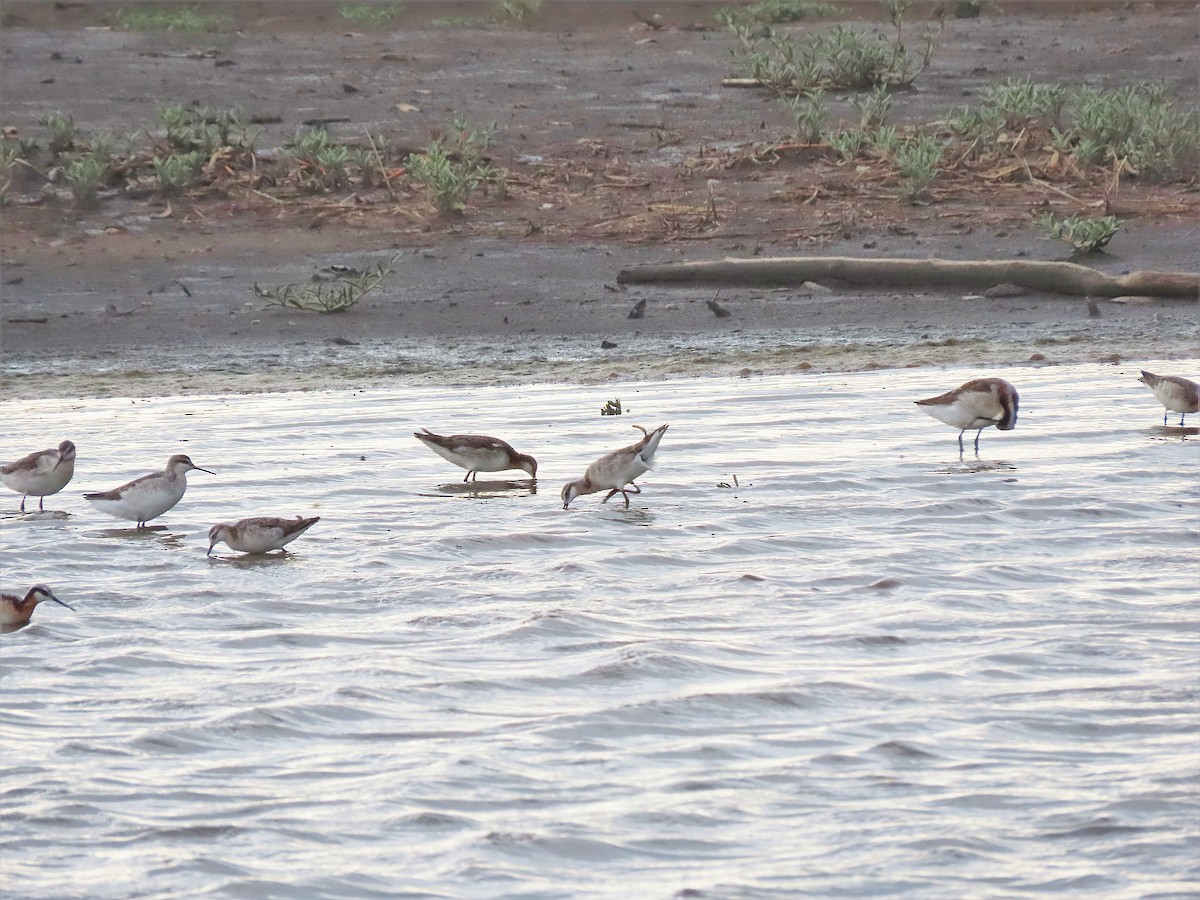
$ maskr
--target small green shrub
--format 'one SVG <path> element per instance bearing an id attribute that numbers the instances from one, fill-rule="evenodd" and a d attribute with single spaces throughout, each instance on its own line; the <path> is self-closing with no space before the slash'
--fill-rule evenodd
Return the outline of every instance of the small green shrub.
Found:
<path id="1" fill-rule="evenodd" d="M 68 163 L 64 170 L 64 177 L 71 190 L 76 202 L 83 206 L 90 206 L 96 204 L 99 188 L 104 184 L 107 168 L 106 162 L 94 156 L 85 156 Z"/>
<path id="2" fill-rule="evenodd" d="M 920 135 L 897 146 L 891 155 L 892 162 L 904 178 L 901 187 L 901 194 L 906 200 L 915 201 L 923 195 L 936 176 L 938 166 L 944 152 L 944 145 L 936 138 L 931 135 Z"/>
<path id="3" fill-rule="evenodd" d="M 487 30 L 495 28 L 497 23 L 488 17 L 467 16 L 465 17 L 447 17 L 434 19 L 429 22 L 430 27 L 437 28 L 472 29 Z"/>
<path id="4" fill-rule="evenodd" d="M 928 66 L 939 43 L 944 24 L 925 28 L 921 35 L 923 50 L 916 54 L 909 51 L 904 36 L 904 19 L 912 0 L 882 0 L 895 33 L 888 37 L 859 31 L 839 25 L 828 31 L 807 33 L 796 36 L 771 31 L 737 17 L 726 19 L 735 41 L 730 49 L 735 61 L 749 76 L 779 94 L 798 95 L 820 88 L 860 90 L 882 85 L 900 86 L 911 84 Z"/>
<path id="5" fill-rule="evenodd" d="M 1115 216 L 1107 216 L 1099 218 L 1088 218 L 1076 216 L 1058 217 L 1048 212 L 1035 219 L 1035 224 L 1046 236 L 1068 242 L 1079 252 L 1088 253 L 1101 251 L 1118 232 L 1124 223 Z"/>
<path id="6" fill-rule="evenodd" d="M 403 9 L 403 3 L 395 2 L 385 6 L 358 4 L 345 4 L 338 8 L 339 16 L 346 21 L 363 26 L 380 26 L 388 24 Z"/>
<path id="7" fill-rule="evenodd" d="M 39 123 L 50 130 L 51 135 L 47 147 L 56 157 L 72 149 L 78 136 L 78 130 L 72 114 L 64 114 L 56 112 L 44 116 L 39 119 Z"/>
<path id="8" fill-rule="evenodd" d="M 719 21 L 728 24 L 732 21 L 750 22 L 760 24 L 785 24 L 809 19 L 836 16 L 841 11 L 834 4 L 812 0 L 761 0 L 745 7 L 720 9 L 716 15 Z"/>
<path id="9" fill-rule="evenodd" d="M 405 165 L 412 178 L 426 187 L 430 192 L 435 208 L 442 213 L 452 213 L 461 211 L 469 194 L 479 187 L 486 191 L 490 184 L 505 190 L 504 172 L 487 164 L 484 154 L 493 145 L 495 128 L 493 124 L 481 130 L 471 129 L 463 120 L 453 119 L 448 123 L 446 137 L 433 141 L 422 154 L 412 154 L 407 157 Z"/>
<path id="10" fill-rule="evenodd" d="M 849 162 L 858 157 L 866 140 L 866 135 L 859 129 L 854 129 L 835 132 L 825 134 L 825 141 L 844 161 Z"/>
<path id="11" fill-rule="evenodd" d="M 169 196 L 178 196 L 193 185 L 206 159 L 198 150 L 188 153 L 178 153 L 167 156 L 154 156 L 152 162 L 156 179 L 163 193 Z"/>
<path id="12" fill-rule="evenodd" d="M 622 404 L 619 398 L 605 401 L 605 405 L 601 407 L 600 412 L 601 416 L 618 416 L 623 414 Z"/>
<path id="13" fill-rule="evenodd" d="M 793 115 L 796 123 L 796 130 L 798 139 L 810 144 L 818 142 L 823 132 L 827 115 L 827 109 L 824 99 L 825 91 L 819 88 L 805 93 L 802 98 L 798 96 L 784 96 L 780 99 Z"/>
<path id="14" fill-rule="evenodd" d="M 513 21 L 522 24 L 526 23 L 537 11 L 541 7 L 542 0 L 497 0 L 496 5 L 497 9 Z"/>

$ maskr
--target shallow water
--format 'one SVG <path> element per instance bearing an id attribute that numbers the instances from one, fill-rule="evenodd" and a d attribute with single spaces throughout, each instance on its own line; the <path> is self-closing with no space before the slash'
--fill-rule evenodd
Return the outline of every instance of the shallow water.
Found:
<path id="1" fill-rule="evenodd" d="M 15 494 L 0 505 L 5 589 L 45 581 L 78 612 L 43 605 L 28 628 L 0 637 L 4 697 L 0 869 L 5 897 L 528 897 L 1042 896 L 1194 896 L 1200 885 L 1198 823 L 1198 493 L 1196 433 L 1159 427 L 1162 412 L 1132 367 L 1081 366 L 1007 372 L 1023 397 L 1016 431 L 983 433 L 980 460 L 958 458 L 954 432 L 911 405 L 976 373 L 924 370 L 600 386 L 555 386 L 3 403 L 5 460 L 70 437 L 80 448 L 75 481 L 47 504 L 70 515 L 15 518 Z M 206 467 L 158 530 L 137 534 L 91 510 L 79 496 L 160 467 L 176 451 Z M 657 464 L 628 511 L 593 494 L 563 512 L 557 492 L 593 458 L 638 437 L 628 425 L 671 423 Z M 462 487 L 461 474 L 410 437 L 417 428 L 495 432 L 539 458 L 541 478 Z M 208 525 L 253 514 L 323 516 L 285 558 L 204 557 Z M 602 419 L 598 407 L 617 395 L 628 414 Z M 1160 369 L 1196 376 L 1200 361 L 1174 361 Z"/>

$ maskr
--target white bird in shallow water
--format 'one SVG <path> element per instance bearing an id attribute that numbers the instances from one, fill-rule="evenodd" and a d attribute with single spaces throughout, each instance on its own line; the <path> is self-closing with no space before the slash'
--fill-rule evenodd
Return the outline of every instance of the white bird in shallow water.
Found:
<path id="1" fill-rule="evenodd" d="M 1186 414 L 1200 412 L 1200 384 L 1179 376 L 1162 376 L 1142 370 L 1139 381 L 1152 389 L 1156 399 L 1165 407 L 1163 426 L 1167 425 L 1168 412 L 1179 412 L 1181 416 L 1179 426 L 1183 427 Z"/>
<path id="2" fill-rule="evenodd" d="M 526 471 L 532 478 L 536 478 L 537 462 L 532 456 L 519 453 L 505 441 L 490 436 L 462 434 L 442 437 L 423 428 L 423 432 L 413 434 L 435 453 L 448 461 L 468 470 L 462 481 L 477 480 L 477 472 L 494 472 L 515 469 Z"/>
<path id="3" fill-rule="evenodd" d="M 56 449 L 49 449 L 32 453 L 12 463 L 0 467 L 0 482 L 14 491 L 22 494 L 20 511 L 25 513 L 25 501 L 28 496 L 39 496 L 39 511 L 43 511 L 44 497 L 61 491 L 73 477 L 76 454 L 75 444 L 65 439 Z"/>
<path id="4" fill-rule="evenodd" d="M 564 510 L 578 496 L 609 489 L 603 503 L 619 492 L 624 496 L 625 507 L 629 507 L 629 497 L 624 485 L 630 484 L 633 493 L 640 494 L 640 489 L 633 481 L 652 468 L 653 459 L 668 425 L 664 424 L 650 433 L 640 426 L 632 426 L 643 432 L 643 439 L 632 445 L 612 452 L 593 462 L 587 469 L 583 477 L 565 485 L 561 492 Z"/>
<path id="5" fill-rule="evenodd" d="M 209 470 L 196 466 L 187 455 L 177 454 L 170 458 L 164 471 L 143 476 L 110 491 L 88 493 L 83 496 L 100 511 L 116 518 L 135 521 L 138 528 L 144 527 L 146 522 L 166 512 L 179 502 L 187 489 L 186 472 L 194 470 L 215 474 Z"/>
<path id="6" fill-rule="evenodd" d="M 37 605 L 41 602 L 50 600 L 74 611 L 72 607 L 56 597 L 47 586 L 39 584 L 32 587 L 23 598 L 18 595 L 0 592 L 0 630 L 7 632 L 18 629 L 28 624 Z"/>
<path id="7" fill-rule="evenodd" d="M 1010 383 L 1000 378 L 984 378 L 970 381 L 955 389 L 935 397 L 914 402 L 927 413 L 937 419 L 960 430 L 959 438 L 960 456 L 963 452 L 962 434 L 967 430 L 977 430 L 974 446 L 978 456 L 980 434 L 984 428 L 994 426 L 1001 430 L 1012 430 L 1016 425 L 1019 402 L 1018 393 Z"/>
<path id="8" fill-rule="evenodd" d="M 273 517 L 255 517 L 242 519 L 233 523 L 218 523 L 210 528 L 208 555 L 217 543 L 222 542 L 234 550 L 252 554 L 262 554 L 281 548 L 297 538 L 321 518 L 297 516 L 293 519 Z"/>

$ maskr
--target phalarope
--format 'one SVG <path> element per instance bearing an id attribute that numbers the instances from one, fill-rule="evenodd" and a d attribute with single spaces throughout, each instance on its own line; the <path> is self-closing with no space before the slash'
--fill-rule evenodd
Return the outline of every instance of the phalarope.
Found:
<path id="1" fill-rule="evenodd" d="M 255 517 L 242 519 L 233 523 L 218 523 L 209 530 L 209 555 L 217 543 L 222 542 L 234 550 L 252 554 L 261 554 L 281 548 L 297 538 L 321 518 L 297 516 L 293 519 L 273 517 Z"/>
<path id="2" fill-rule="evenodd" d="M 37 496 L 39 500 L 39 511 L 44 511 L 44 497 L 61 491 L 73 477 L 76 454 L 75 444 L 65 439 L 56 449 L 49 449 L 32 453 L 12 463 L 0 467 L 0 482 L 14 491 L 22 494 L 20 512 L 25 513 L 25 501 L 28 496 Z"/>
<path id="3" fill-rule="evenodd" d="M 1179 426 L 1183 427 L 1186 414 L 1200 412 L 1200 384 L 1179 376 L 1162 376 L 1142 370 L 1139 381 L 1152 389 L 1155 398 L 1165 407 L 1163 425 L 1166 426 L 1169 412 L 1177 412 L 1181 414 Z"/>
<path id="4" fill-rule="evenodd" d="M 414 433 L 415 437 L 440 456 L 448 461 L 468 470 L 462 481 L 477 480 L 477 472 L 495 472 L 513 469 L 523 470 L 536 479 L 537 461 L 531 456 L 519 453 L 505 441 L 485 435 L 461 435 L 441 436 L 424 429 L 422 433 Z"/>
<path id="5" fill-rule="evenodd" d="M 632 445 L 609 453 L 589 465 L 582 478 L 564 485 L 561 494 L 564 510 L 578 496 L 609 489 L 603 503 L 619 492 L 623 495 L 626 509 L 629 505 L 629 497 L 625 485 L 629 484 L 633 493 L 640 494 L 640 489 L 633 481 L 652 468 L 653 459 L 668 425 L 664 424 L 650 433 L 640 426 L 632 426 L 643 432 L 643 439 Z"/>
<path id="6" fill-rule="evenodd" d="M 959 430 L 960 457 L 964 450 L 962 436 L 966 430 L 977 430 L 974 445 L 977 456 L 979 448 L 979 438 L 983 429 L 994 425 L 1000 430 L 1012 430 L 1016 425 L 1019 402 L 1018 393 L 1010 383 L 995 377 L 972 380 L 955 389 L 936 397 L 915 401 L 927 414 Z"/>
<path id="7" fill-rule="evenodd" d="M 28 624 L 37 605 L 44 601 L 52 601 L 74 611 L 72 607 L 55 596 L 46 585 L 39 584 L 30 588 L 23 598 L 18 595 L 0 592 L 0 630 L 5 631 L 15 630 Z"/>
<path id="8" fill-rule="evenodd" d="M 139 529 L 145 526 L 146 522 L 166 512 L 176 505 L 183 496 L 187 487 L 186 472 L 196 470 L 212 474 L 216 474 L 194 464 L 187 455 L 177 454 L 170 458 L 164 471 L 143 476 L 107 492 L 92 492 L 84 495 L 98 510 L 116 518 L 135 521 Z"/>

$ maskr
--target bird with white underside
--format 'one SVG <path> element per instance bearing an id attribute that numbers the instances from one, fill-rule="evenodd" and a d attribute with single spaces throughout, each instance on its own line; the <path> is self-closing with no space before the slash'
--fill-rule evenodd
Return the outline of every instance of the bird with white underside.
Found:
<path id="1" fill-rule="evenodd" d="M 218 523 L 209 530 L 209 555 L 217 543 L 222 542 L 234 550 L 250 554 L 263 554 L 283 547 L 298 538 L 314 524 L 319 521 L 320 517 L 303 517 L 298 515 L 293 519 L 273 517 L 254 517 L 242 519 L 233 523 Z"/>
<path id="2" fill-rule="evenodd" d="M 39 497 L 39 511 L 44 511 L 44 498 L 62 490 L 73 476 L 76 457 L 76 447 L 70 440 L 63 440 L 57 448 L 34 452 L 12 463 L 0 466 L 0 482 L 12 490 L 22 494 L 20 510 L 24 514 L 26 497 L 33 496 Z"/>
<path id="3" fill-rule="evenodd" d="M 1158 401 L 1165 409 L 1163 423 L 1166 427 L 1169 412 L 1177 412 L 1181 414 L 1179 425 L 1183 427 L 1186 414 L 1200 412 L 1200 384 L 1180 376 L 1162 376 L 1143 370 L 1139 381 L 1149 387 Z"/>
<path id="4" fill-rule="evenodd" d="M 1016 426 L 1019 403 L 1019 396 L 1013 385 L 1001 378 L 990 377 L 972 380 L 953 390 L 932 398 L 915 401 L 925 412 L 942 422 L 960 430 L 958 439 L 961 456 L 964 451 L 962 436 L 968 430 L 976 430 L 974 446 L 977 456 L 979 449 L 979 438 L 984 428 L 993 426 L 1002 431 L 1012 430 Z"/>
<path id="5" fill-rule="evenodd" d="M 612 452 L 591 463 L 582 477 L 563 486 L 561 494 L 564 510 L 578 496 L 609 489 L 602 503 L 618 493 L 622 493 L 627 509 L 629 500 L 626 484 L 635 495 L 642 492 L 633 481 L 651 469 L 660 442 L 669 425 L 664 424 L 651 432 L 640 426 L 632 426 L 643 433 L 643 439 L 632 445 Z"/>
<path id="6" fill-rule="evenodd" d="M 466 434 L 443 436 L 425 429 L 413 435 L 442 458 L 468 471 L 462 481 L 477 480 L 477 472 L 495 472 L 509 470 L 521 470 L 536 478 L 538 462 L 531 456 L 517 452 L 511 445 L 500 439 L 484 435 Z"/>
<path id="7" fill-rule="evenodd" d="M 171 456 L 164 470 L 143 476 L 110 491 L 88 493 L 83 496 L 98 510 L 113 517 L 136 522 L 139 529 L 144 527 L 146 522 L 161 515 L 173 507 L 182 499 L 187 487 L 186 472 L 194 470 L 215 474 L 211 471 L 195 465 L 187 455 L 179 454 Z"/>

